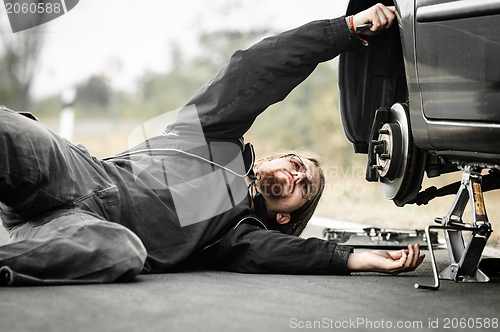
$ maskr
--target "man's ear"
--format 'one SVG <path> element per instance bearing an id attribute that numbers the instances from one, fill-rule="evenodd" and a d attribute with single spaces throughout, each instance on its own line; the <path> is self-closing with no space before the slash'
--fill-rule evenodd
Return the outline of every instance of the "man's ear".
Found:
<path id="1" fill-rule="evenodd" d="M 291 218 L 290 214 L 286 213 L 277 213 L 276 216 L 276 221 L 277 223 L 282 225 L 288 223 L 291 219 Z"/>
<path id="2" fill-rule="evenodd" d="M 255 170 L 259 169 L 262 164 L 267 161 L 269 160 L 266 158 L 260 158 L 256 160 L 253 167 Z"/>

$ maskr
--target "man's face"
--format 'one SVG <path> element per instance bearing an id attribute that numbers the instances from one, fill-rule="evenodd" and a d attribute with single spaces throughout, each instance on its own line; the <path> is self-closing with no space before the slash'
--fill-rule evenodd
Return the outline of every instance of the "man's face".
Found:
<path id="1" fill-rule="evenodd" d="M 305 203 L 316 195 L 320 186 L 320 176 L 319 171 L 315 164 L 308 159 L 299 157 L 294 155 L 288 155 L 281 158 L 270 160 L 259 160 L 254 167 L 256 171 L 257 177 L 256 185 L 258 190 L 264 197 L 268 211 L 272 213 L 290 213 L 302 207 Z"/>

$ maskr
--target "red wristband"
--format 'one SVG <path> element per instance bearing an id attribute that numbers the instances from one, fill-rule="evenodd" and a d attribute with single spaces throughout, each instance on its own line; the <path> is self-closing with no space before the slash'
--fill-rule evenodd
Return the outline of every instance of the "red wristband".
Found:
<path id="1" fill-rule="evenodd" d="M 356 39 L 357 38 L 359 37 L 356 31 L 356 29 L 354 25 L 354 15 L 351 15 L 349 18 L 350 27 L 352 32 Z"/>
<path id="2" fill-rule="evenodd" d="M 355 38 L 361 42 L 364 46 L 368 46 L 368 41 L 365 39 L 361 38 L 358 34 L 354 25 L 354 15 L 351 15 L 349 18 L 349 22 L 351 30 Z"/>

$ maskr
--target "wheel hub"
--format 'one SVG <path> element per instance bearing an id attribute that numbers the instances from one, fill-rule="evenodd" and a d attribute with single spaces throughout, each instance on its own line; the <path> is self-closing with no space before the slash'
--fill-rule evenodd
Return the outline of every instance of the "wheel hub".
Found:
<path id="1" fill-rule="evenodd" d="M 373 142 L 374 152 L 376 154 L 377 168 L 380 177 L 382 178 L 386 177 L 393 180 L 397 175 L 400 167 L 401 159 L 403 154 L 402 147 L 402 136 L 401 129 L 398 123 L 385 123 L 379 131 L 379 136 L 377 141 Z"/>

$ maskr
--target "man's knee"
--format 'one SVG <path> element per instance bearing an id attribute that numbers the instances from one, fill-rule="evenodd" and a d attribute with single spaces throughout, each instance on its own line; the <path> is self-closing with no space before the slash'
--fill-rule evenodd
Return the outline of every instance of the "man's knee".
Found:
<path id="1" fill-rule="evenodd" d="M 141 272 L 147 255 L 146 250 L 140 239 L 133 232 L 121 225 L 84 215 L 62 215 L 49 223 L 35 227 L 29 224 L 20 225 L 15 232 L 19 240 L 4 246 L 0 247 L 0 272 L 8 271 L 10 276 L 4 283 L 11 285 L 34 284 L 57 284 L 108 283 L 118 281 L 127 281 L 132 279 Z M 25 231 L 24 237 L 16 233 Z"/>
<path id="2" fill-rule="evenodd" d="M 96 241 L 102 243 L 96 243 L 97 252 L 94 253 L 94 259 L 98 259 L 103 261 L 102 270 L 96 272 L 107 276 L 104 282 L 123 281 L 130 280 L 142 272 L 143 267 L 147 257 L 147 251 L 139 237 L 133 232 L 121 225 L 110 222 L 96 224 L 96 231 L 100 234 L 95 237 Z M 92 279 L 92 275 L 89 275 L 88 278 Z"/>

